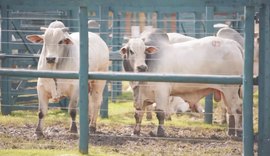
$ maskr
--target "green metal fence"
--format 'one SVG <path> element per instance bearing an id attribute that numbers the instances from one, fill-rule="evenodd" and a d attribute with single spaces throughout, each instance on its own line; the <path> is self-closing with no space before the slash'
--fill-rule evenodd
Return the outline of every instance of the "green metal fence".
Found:
<path id="1" fill-rule="evenodd" d="M 109 10 L 118 11 L 135 8 L 139 10 L 157 11 L 161 8 L 167 7 L 171 10 L 180 10 L 184 8 L 188 10 L 205 9 L 206 6 L 209 7 L 223 6 L 231 8 L 237 8 L 241 7 L 245 9 L 244 17 L 245 19 L 245 58 L 244 73 L 243 77 L 215 77 L 211 76 L 195 77 L 185 77 L 177 75 L 153 75 L 143 74 L 131 75 L 120 73 L 90 73 L 88 76 L 87 69 L 82 65 L 79 73 L 57 73 L 45 71 L 41 72 L 34 71 L 12 70 L 1 69 L 0 74 L 3 82 L 7 82 L 8 76 L 31 77 L 49 77 L 76 78 L 80 78 L 80 126 L 81 128 L 79 149 L 81 153 L 88 153 L 88 141 L 89 137 L 88 130 L 87 113 L 87 101 L 88 96 L 81 95 L 87 92 L 87 88 L 82 85 L 89 79 L 123 80 L 150 81 L 165 81 L 184 82 L 193 81 L 199 83 L 243 83 L 244 87 L 243 120 L 243 155 L 254 155 L 253 147 L 254 143 L 253 125 L 252 121 L 253 117 L 252 111 L 253 107 L 253 99 L 252 95 L 253 87 L 253 74 L 251 70 L 253 65 L 253 33 L 254 29 L 253 16 L 257 7 L 260 12 L 260 73 L 258 78 L 259 92 L 259 136 L 258 140 L 259 150 L 259 155 L 270 155 L 270 116 L 269 111 L 270 107 L 270 72 L 269 68 L 270 60 L 268 59 L 270 54 L 269 49 L 270 33 L 269 19 L 270 21 L 270 2 L 266 0 L 257 1 L 249 0 L 230 1 L 216 0 L 196 0 L 192 1 L 186 0 L 181 1 L 175 0 L 167 1 L 151 0 L 145 1 L 141 0 L 133 1 L 130 0 L 124 1 L 117 0 L 113 1 L 109 0 L 99 1 L 90 0 L 86 1 L 75 0 L 65 1 L 56 0 L 38 1 L 30 0 L 26 1 L 14 0 L 3 0 L 0 2 L 1 8 L 1 14 L 2 18 L 8 17 L 8 9 L 30 9 L 34 3 L 36 9 L 46 9 L 50 10 L 65 9 L 79 10 L 79 20 L 78 20 L 81 36 L 81 42 L 87 43 L 87 37 L 81 34 L 87 34 L 87 9 L 91 7 L 96 7 L 101 8 L 102 19 L 105 19 Z M 12 86 L 7 83 L 2 83 L 2 97 L 9 97 L 3 101 L 9 101 L 11 97 L 6 89 Z M 11 67 L 11 61 L 6 59 L 2 61 L 3 67 Z M 101 32 L 107 32 L 106 23 L 106 19 L 101 23 Z M 2 41 L 9 41 L 9 37 L 7 33 L 2 33 Z M 2 25 L 2 29 L 8 29 L 9 23 L 3 20 Z M 10 44 L 2 44 L 2 51 L 10 49 Z M 87 64 L 87 60 L 83 60 L 84 53 L 81 52 L 81 64 Z M 82 43 L 80 51 L 86 51 L 87 46 Z M 107 36 L 101 36 L 106 40 Z M 152 5 L 157 3 L 157 7 Z M 210 12 L 207 17 L 211 16 Z"/>

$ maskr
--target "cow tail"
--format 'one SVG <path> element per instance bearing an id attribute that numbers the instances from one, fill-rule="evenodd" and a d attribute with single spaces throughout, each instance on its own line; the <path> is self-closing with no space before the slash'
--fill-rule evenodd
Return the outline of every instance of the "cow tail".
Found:
<path id="1" fill-rule="evenodd" d="M 239 86 L 238 92 L 238 96 L 242 99 L 243 99 L 243 86 L 241 83 Z M 244 63 L 244 50 L 242 46 L 237 42 L 237 45 L 241 53 L 243 60 Z"/>
<path id="2" fill-rule="evenodd" d="M 242 100 L 243 98 L 243 85 L 239 85 L 238 94 L 238 95 Z"/>

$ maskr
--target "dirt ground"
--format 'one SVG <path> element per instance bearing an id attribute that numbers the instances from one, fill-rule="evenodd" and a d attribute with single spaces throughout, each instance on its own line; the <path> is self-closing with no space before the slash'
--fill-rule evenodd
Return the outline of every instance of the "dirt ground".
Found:
<path id="1" fill-rule="evenodd" d="M 133 125 L 126 125 L 122 126 L 116 125 L 98 124 L 98 130 L 96 134 L 90 134 L 89 144 L 90 148 L 101 147 L 105 146 L 108 147 L 108 152 L 112 152 L 121 155 L 144 155 L 155 156 L 159 155 L 163 156 L 172 155 L 172 156 L 185 155 L 242 155 L 242 144 L 241 140 L 232 139 L 227 136 L 225 131 L 219 129 L 215 130 L 211 129 L 193 128 L 166 127 L 167 137 L 162 138 L 150 137 L 148 133 L 154 128 L 154 125 L 143 126 L 141 134 L 139 137 L 130 135 L 133 130 Z M 35 128 L 35 123 L 18 127 L 9 125 L 0 125 L 0 134 L 1 138 L 0 145 L 0 149 L 62 149 L 73 149 L 78 147 L 78 135 L 70 134 L 67 126 L 60 123 L 52 127 L 46 127 L 44 130 L 45 138 L 41 139 L 36 139 L 33 135 Z"/>

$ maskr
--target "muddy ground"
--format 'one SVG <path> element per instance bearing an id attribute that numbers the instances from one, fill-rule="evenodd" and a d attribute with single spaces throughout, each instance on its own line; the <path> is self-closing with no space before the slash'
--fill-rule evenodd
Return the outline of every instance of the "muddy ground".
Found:
<path id="1" fill-rule="evenodd" d="M 101 147 L 105 146 L 110 148 L 105 149 L 108 153 L 112 152 L 121 155 L 148 155 L 153 156 L 162 155 L 160 156 L 175 155 L 242 155 L 242 144 L 241 140 L 228 137 L 225 131 L 218 129 L 189 128 L 171 127 L 166 127 L 167 137 L 161 138 L 150 137 L 149 133 L 154 127 L 154 125 L 142 126 L 142 134 L 138 137 L 132 136 L 133 125 L 122 125 L 124 126 L 101 124 L 99 122 L 97 133 L 95 134 L 90 134 L 89 144 L 90 148 Z M 27 124 L 22 126 L 6 125 L 0 124 L 0 134 L 1 138 L 0 145 L 0 149 L 59 149 L 63 150 L 68 149 L 73 149 L 78 147 L 78 135 L 70 134 L 68 131 L 68 125 L 64 125 L 60 123 L 52 127 L 45 127 L 44 133 L 46 138 L 41 139 L 37 139 L 33 134 L 35 130 L 35 123 L 31 124 Z"/>

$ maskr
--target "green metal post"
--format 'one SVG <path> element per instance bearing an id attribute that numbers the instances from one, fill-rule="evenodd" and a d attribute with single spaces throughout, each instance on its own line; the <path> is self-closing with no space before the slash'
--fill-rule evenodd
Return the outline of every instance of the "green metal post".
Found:
<path id="1" fill-rule="evenodd" d="M 121 34 L 119 28 L 117 31 L 117 36 L 116 34 L 117 39 L 115 41 L 113 45 L 114 47 L 113 51 L 119 51 L 121 47 L 123 42 L 121 41 L 119 33 L 120 34 Z M 118 96 L 122 95 L 122 81 L 117 81 L 116 84 L 116 95 Z M 115 63 L 114 65 L 117 67 L 113 67 L 117 70 L 115 71 L 122 71 L 122 62 L 120 61 L 114 61 Z M 117 14 L 117 21 L 118 21 L 115 26 L 118 27 L 122 28 L 120 26 L 121 21 L 120 23 L 120 16 L 118 12 Z"/>
<path id="2" fill-rule="evenodd" d="M 205 99 L 205 111 L 204 122 L 208 124 L 212 124 L 213 116 L 213 95 L 212 94 L 208 95 Z M 213 24 L 214 14 L 214 7 L 207 6 L 206 9 L 206 36 L 212 36 L 214 32 Z"/>
<path id="3" fill-rule="evenodd" d="M 76 17 L 78 17 L 78 11 L 76 9 L 72 9 L 68 11 L 69 15 L 69 16 L 71 20 L 67 20 L 68 25 L 69 27 L 69 31 L 72 32 L 78 32 L 79 31 L 77 26 L 79 25 L 76 24 L 77 20 L 76 22 Z"/>
<path id="4" fill-rule="evenodd" d="M 201 33 L 202 33 L 201 29 L 201 25 L 202 15 L 200 12 L 195 12 L 195 20 L 194 18 L 195 22 L 195 37 L 198 38 L 202 37 Z"/>
<path id="5" fill-rule="evenodd" d="M 113 52 L 119 51 L 121 47 L 122 40 L 124 36 L 122 36 L 124 33 L 125 29 L 125 12 L 119 12 L 119 10 L 114 10 L 114 14 L 113 31 Z M 112 81 L 111 85 L 112 85 L 111 95 L 112 101 L 113 102 L 115 102 L 117 97 L 117 96 L 122 94 L 121 90 L 122 86 L 122 82 L 120 81 Z M 120 61 L 112 61 L 112 68 L 111 66 L 112 71 L 122 71 L 122 65 Z"/>
<path id="6" fill-rule="evenodd" d="M 107 118 L 109 117 L 108 112 L 108 108 L 109 100 L 108 96 L 109 98 L 108 84 L 106 83 L 103 93 L 103 98 L 100 111 L 100 117 L 103 118 Z"/>
<path id="7" fill-rule="evenodd" d="M 88 114 L 88 84 L 88 63 L 89 65 L 88 58 L 88 25 L 87 21 L 88 21 L 87 7 L 83 6 L 82 5 L 79 9 L 79 16 L 80 42 L 80 59 L 79 80 L 80 92 L 79 99 L 80 119 L 80 130 L 79 147 L 79 151 L 83 154 L 88 154 L 88 141 L 89 137 Z"/>
<path id="8" fill-rule="evenodd" d="M 244 9 L 245 17 L 245 54 L 244 69 L 243 82 L 244 90 L 243 107 L 242 111 L 243 117 L 243 151 L 245 156 L 250 156 L 254 155 L 253 150 L 254 142 L 253 121 L 253 68 L 254 46 L 254 33 L 250 33 L 255 31 L 254 30 L 254 20 L 255 10 L 254 6 L 245 6 L 245 11 Z"/>
<path id="9" fill-rule="evenodd" d="M 259 155 L 266 156 L 270 154 L 270 122 L 270 113 L 269 115 L 270 107 L 270 68 L 269 70 L 270 62 L 270 50 L 269 52 L 270 46 L 270 21 L 269 23 L 270 17 L 270 5 L 262 4 L 260 11 L 259 20 L 260 18 L 260 47 L 259 58 L 260 62 L 259 67 L 259 117 L 259 132 L 258 151 Z"/>
<path id="10" fill-rule="evenodd" d="M 2 99 L 1 104 L 1 111 L 3 115 L 7 115 L 11 114 L 12 108 L 12 103 L 10 90 L 11 88 L 11 80 L 10 78 L 6 76 L 2 76 L 1 87 L 1 95 Z M 1 15 L 3 19 L 2 20 L 2 34 L 1 39 L 2 43 L 2 52 L 6 54 L 10 54 L 11 52 L 9 46 L 10 37 L 10 33 L 8 32 L 9 28 L 9 19 L 8 6 L 4 5 L 2 6 L 1 7 Z M 11 67 L 11 63 L 10 59 L 6 58 L 1 61 L 1 67 Z"/>
<path id="11" fill-rule="evenodd" d="M 165 30 L 164 25 L 164 14 L 162 12 L 158 11 L 157 14 L 157 28 Z"/>
<path id="12" fill-rule="evenodd" d="M 179 33 L 181 32 L 180 29 L 181 26 L 180 17 L 181 12 L 177 12 L 176 15 L 176 21 L 177 19 L 176 24 L 176 32 Z"/>
<path id="13" fill-rule="evenodd" d="M 101 12 L 100 17 L 101 21 L 100 22 L 100 30 L 101 36 L 107 44 L 108 42 L 109 44 L 108 35 L 108 25 L 107 20 L 108 22 L 108 16 L 109 8 L 105 6 L 102 6 L 101 9 L 100 14 Z M 108 86 L 107 82 L 103 92 L 103 98 L 102 103 L 100 109 L 100 114 L 101 118 L 108 118 L 108 88 L 107 84 Z"/>

